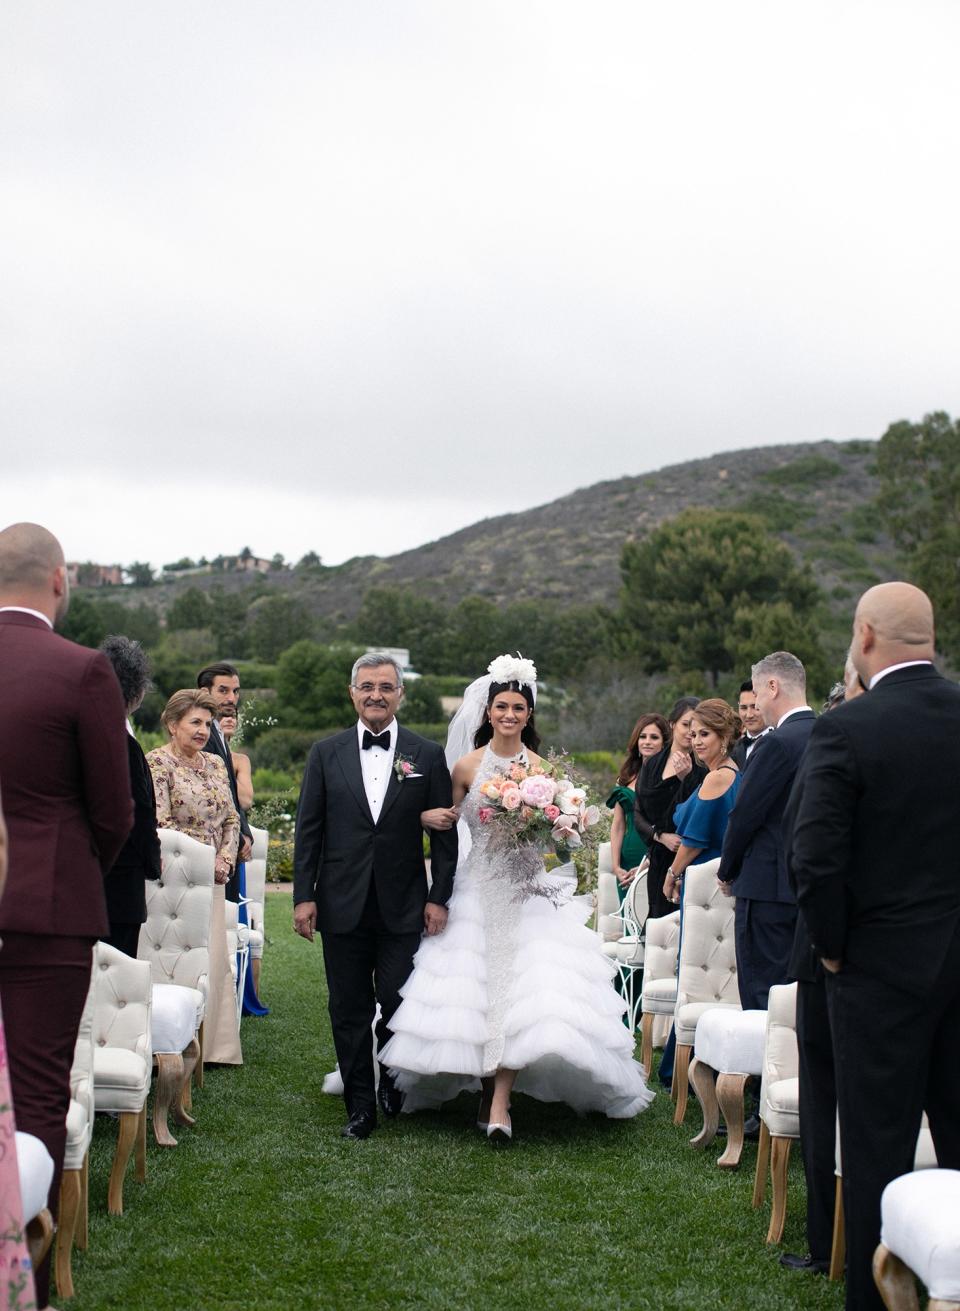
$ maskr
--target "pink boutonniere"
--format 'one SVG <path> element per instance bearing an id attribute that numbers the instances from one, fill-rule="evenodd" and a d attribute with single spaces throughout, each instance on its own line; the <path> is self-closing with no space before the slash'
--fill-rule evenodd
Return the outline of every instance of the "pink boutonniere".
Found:
<path id="1" fill-rule="evenodd" d="M 423 777 L 416 770 L 415 762 L 411 759 L 404 756 L 399 753 L 395 753 L 393 765 L 393 769 L 398 781 L 402 783 L 408 778 L 415 777 Z"/>

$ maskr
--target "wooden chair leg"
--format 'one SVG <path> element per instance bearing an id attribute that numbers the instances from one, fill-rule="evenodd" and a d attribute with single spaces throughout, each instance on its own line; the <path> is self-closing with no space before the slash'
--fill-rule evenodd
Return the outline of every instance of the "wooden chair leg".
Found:
<path id="1" fill-rule="evenodd" d="M 691 1045 L 677 1043 L 675 1047 L 674 1079 L 676 1087 L 676 1106 L 673 1123 L 679 1126 L 683 1122 L 686 1112 L 688 1097 L 688 1071 L 693 1049 Z"/>
<path id="2" fill-rule="evenodd" d="M 882 1243 L 876 1248 L 873 1259 L 873 1275 L 876 1286 L 886 1308 L 890 1311 L 919 1311 L 919 1302 L 914 1275 L 906 1265 Z M 927 1306 L 934 1307 L 935 1303 L 931 1301 Z M 956 1302 L 948 1304 L 956 1307 Z"/>
<path id="3" fill-rule="evenodd" d="M 26 1238 L 28 1250 L 33 1267 L 36 1269 L 46 1256 L 53 1240 L 54 1228 L 51 1213 L 45 1208 L 26 1225 Z"/>
<path id="4" fill-rule="evenodd" d="M 719 1105 L 717 1100 L 714 1069 L 694 1057 L 689 1069 L 688 1078 L 699 1100 L 703 1114 L 703 1126 L 699 1133 L 689 1141 L 692 1147 L 703 1148 L 710 1144 L 716 1136 L 719 1125 Z"/>
<path id="5" fill-rule="evenodd" d="M 193 1082 L 197 1089 L 203 1090 L 204 1084 L 204 1036 L 205 1022 L 202 1022 L 197 1033 L 197 1039 L 199 1047 L 199 1057 L 193 1071 Z"/>
<path id="6" fill-rule="evenodd" d="M 72 1252 L 79 1215 L 82 1205 L 82 1183 L 80 1170 L 64 1170 L 61 1179 L 60 1197 L 54 1265 L 54 1272 L 57 1291 L 61 1297 L 70 1298 L 74 1296 L 72 1273 Z"/>
<path id="7" fill-rule="evenodd" d="M 89 1238 L 88 1222 L 89 1218 L 89 1149 L 85 1155 L 80 1175 L 81 1189 L 81 1200 L 77 1227 L 74 1241 L 77 1248 L 81 1250 L 87 1250 Z"/>
<path id="8" fill-rule="evenodd" d="M 649 1078 L 652 1070 L 653 1036 L 653 1027 L 654 1017 L 652 1013 L 643 1013 L 641 1020 L 641 1063 L 645 1077 Z"/>
<path id="9" fill-rule="evenodd" d="M 251 960 L 251 971 L 253 982 L 255 992 L 259 995 L 260 981 L 262 958 L 254 956 Z"/>
<path id="10" fill-rule="evenodd" d="M 195 1124 L 195 1120 L 188 1112 L 185 1101 L 188 1096 L 193 1069 L 199 1058 L 199 1045 L 195 1037 L 182 1053 L 183 1071 L 182 1082 L 173 1104 L 173 1113 L 175 1121 L 180 1125 L 191 1127 Z"/>
<path id="11" fill-rule="evenodd" d="M 138 1116 L 135 1161 L 135 1177 L 138 1182 L 142 1183 L 146 1181 L 147 1173 L 146 1150 L 147 1132 L 147 1105 L 146 1100 Z"/>
<path id="12" fill-rule="evenodd" d="M 110 1214 L 119 1215 L 123 1213 L 123 1184 L 128 1161 L 136 1139 L 139 1112 L 123 1112 L 119 1113 L 119 1121 L 117 1143 L 108 1186 L 108 1210 Z"/>
<path id="13" fill-rule="evenodd" d="M 179 1097 L 180 1090 L 183 1079 L 183 1057 L 181 1053 L 155 1053 L 158 1071 L 154 1094 L 153 1125 L 155 1140 L 160 1147 L 177 1147 L 177 1142 L 171 1135 L 167 1121 L 170 1108 Z"/>
<path id="14" fill-rule="evenodd" d="M 771 1172 L 773 1197 L 770 1222 L 766 1240 L 768 1244 L 778 1243 L 782 1240 L 785 1223 L 787 1204 L 787 1173 L 792 1141 L 789 1137 L 772 1136 L 772 1151 Z"/>
<path id="15" fill-rule="evenodd" d="M 770 1161 L 770 1148 L 771 1142 L 769 1130 L 765 1121 L 761 1120 L 756 1163 L 752 1204 L 753 1209 L 758 1209 L 763 1203 L 766 1193 L 767 1178 Z"/>
<path id="16" fill-rule="evenodd" d="M 836 1179 L 834 1219 L 829 1271 L 828 1276 L 832 1282 L 843 1278 L 845 1262 L 845 1223 L 842 1187 L 842 1179 L 839 1175 Z"/>
<path id="17" fill-rule="evenodd" d="M 716 1163 L 720 1168 L 738 1168 L 742 1154 L 744 1139 L 744 1091 L 748 1075 L 722 1073 L 717 1076 L 717 1097 L 727 1128 L 727 1141 L 725 1150 Z"/>

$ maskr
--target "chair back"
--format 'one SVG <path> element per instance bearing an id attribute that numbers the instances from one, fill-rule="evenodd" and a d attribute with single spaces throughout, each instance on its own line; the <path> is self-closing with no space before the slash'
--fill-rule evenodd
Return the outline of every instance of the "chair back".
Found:
<path id="1" fill-rule="evenodd" d="M 772 986 L 769 991 L 765 1045 L 761 1084 L 759 1113 L 763 1118 L 766 1108 L 768 1086 L 779 1081 L 799 1077 L 799 1061 L 796 1028 L 797 983 Z"/>
<path id="2" fill-rule="evenodd" d="M 96 955 L 92 963 L 90 984 L 78 1031 L 70 1077 L 70 1095 L 83 1109 L 88 1123 L 92 1124 L 94 1113 L 93 1053 L 94 1040 L 93 1033 L 97 978 L 98 974 Z"/>
<path id="3" fill-rule="evenodd" d="M 719 889 L 716 878 L 720 860 L 715 859 L 703 864 L 689 866 L 684 874 L 683 930 L 678 972 L 677 1009 L 691 1002 L 725 1002 L 740 1006 L 736 965 L 734 932 L 735 898 L 726 896 Z"/>
<path id="4" fill-rule="evenodd" d="M 92 1036 L 94 1047 L 118 1047 L 133 1051 L 144 1059 L 149 1070 L 152 1063 L 151 1026 L 152 1014 L 152 989 L 151 970 L 148 962 L 133 958 L 103 942 L 97 942 L 94 953 L 94 1006 L 92 1020 Z"/>
<path id="5" fill-rule="evenodd" d="M 265 892 L 269 838 L 269 830 L 250 826 L 253 840 L 251 856 L 246 863 L 246 896 L 248 900 L 263 903 Z"/>
<path id="6" fill-rule="evenodd" d="M 147 883 L 147 919 L 141 929 L 138 950 L 139 958 L 149 962 L 153 983 L 175 984 L 205 991 L 209 964 L 209 941 L 213 894 L 215 853 L 213 847 L 172 829 L 160 829 L 159 833 L 162 857 L 162 872 L 160 881 Z"/>
<path id="7" fill-rule="evenodd" d="M 676 975 L 678 950 L 680 934 L 680 912 L 676 911 L 664 916 L 647 919 L 645 927 L 645 952 L 644 971 L 645 983 L 662 978 L 672 978 Z"/>
<path id="8" fill-rule="evenodd" d="M 649 912 L 648 878 L 649 860 L 645 857 L 638 868 L 633 880 L 627 889 L 622 908 L 623 934 L 639 938 L 643 933 Z"/>
<path id="9" fill-rule="evenodd" d="M 601 843 L 598 849 L 598 869 L 596 923 L 597 932 L 604 941 L 617 940 L 624 931 L 620 910 L 620 903 L 617 892 L 617 881 L 613 872 L 611 846 L 609 842 Z"/>

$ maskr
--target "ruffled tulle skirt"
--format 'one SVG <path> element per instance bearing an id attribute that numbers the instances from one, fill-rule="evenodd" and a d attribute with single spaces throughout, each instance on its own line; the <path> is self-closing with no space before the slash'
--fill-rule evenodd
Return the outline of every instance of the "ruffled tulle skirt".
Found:
<path id="1" fill-rule="evenodd" d="M 559 906 L 539 895 L 515 904 L 510 883 L 485 877 L 467 865 L 457 876 L 445 932 L 423 940 L 390 1026 L 393 1036 L 379 1056 L 405 1095 L 404 1112 L 436 1107 L 465 1090 L 480 1088 L 479 1080 L 502 1067 L 519 1071 L 514 1088 L 543 1101 L 566 1103 L 580 1113 L 595 1111 L 614 1118 L 632 1118 L 654 1098 L 633 1055 L 633 1038 L 623 1023 L 625 1003 L 613 986 L 614 966 L 602 953 L 598 937 L 584 924 L 590 913 L 588 899 L 571 896 L 573 881 L 556 872 L 541 878 L 563 894 Z"/>

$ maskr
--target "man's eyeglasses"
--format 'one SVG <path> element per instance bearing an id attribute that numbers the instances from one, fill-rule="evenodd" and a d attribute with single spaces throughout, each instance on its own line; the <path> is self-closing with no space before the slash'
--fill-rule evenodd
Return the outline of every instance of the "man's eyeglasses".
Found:
<path id="1" fill-rule="evenodd" d="M 388 683 L 375 684 L 367 682 L 358 685 L 354 685 L 355 690 L 362 694 L 367 695 L 376 692 L 382 695 L 387 696 L 397 693 L 398 689 L 396 685 Z"/>

